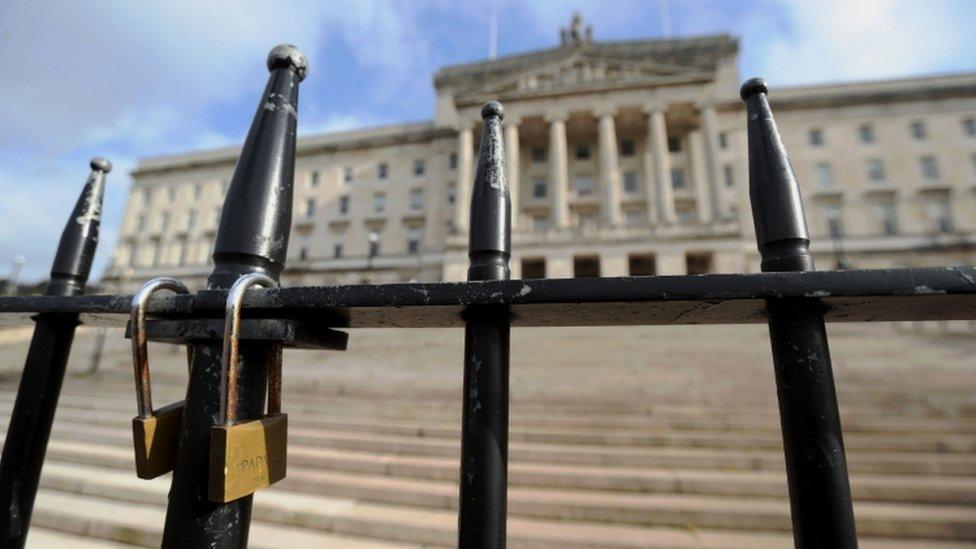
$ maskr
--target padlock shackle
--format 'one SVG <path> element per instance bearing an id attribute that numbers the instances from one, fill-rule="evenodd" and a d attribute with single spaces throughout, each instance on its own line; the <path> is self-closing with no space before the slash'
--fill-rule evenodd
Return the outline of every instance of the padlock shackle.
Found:
<path id="1" fill-rule="evenodd" d="M 278 286 L 276 281 L 264 273 L 249 273 L 238 278 L 230 288 L 225 305 L 225 318 L 222 357 L 220 404 L 220 423 L 224 425 L 233 425 L 237 418 L 240 318 L 243 299 L 248 289 L 256 285 L 269 288 Z M 269 377 L 269 410 L 272 410 L 271 404 L 276 403 L 280 412 L 280 348 L 274 354 L 275 358 L 268 373 Z"/>
<path id="2" fill-rule="evenodd" d="M 148 360 L 148 343 L 146 331 L 146 305 L 153 294 L 163 290 L 169 290 L 179 294 L 188 294 L 189 290 L 181 281 L 164 276 L 146 281 L 133 296 L 130 311 L 130 319 L 131 341 L 138 410 L 138 417 L 143 418 L 151 417 L 153 413 L 150 376 Z"/>

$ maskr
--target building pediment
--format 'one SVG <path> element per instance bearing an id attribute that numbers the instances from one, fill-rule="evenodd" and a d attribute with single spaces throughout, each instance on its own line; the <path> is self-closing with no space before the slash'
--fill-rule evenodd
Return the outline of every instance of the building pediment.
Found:
<path id="1" fill-rule="evenodd" d="M 626 59 L 576 52 L 565 59 L 511 75 L 492 83 L 481 82 L 460 90 L 455 94 L 455 100 L 458 105 L 478 103 L 489 97 L 505 100 L 627 87 L 651 87 L 698 81 L 706 81 L 713 78 L 713 72 L 696 66 L 684 66 L 649 60 Z"/>

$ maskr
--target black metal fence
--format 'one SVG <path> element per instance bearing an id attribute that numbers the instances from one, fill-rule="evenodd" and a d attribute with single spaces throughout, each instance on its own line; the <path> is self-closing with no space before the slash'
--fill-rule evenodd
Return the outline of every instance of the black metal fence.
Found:
<path id="1" fill-rule="evenodd" d="M 800 193 L 767 101 L 766 82 L 754 78 L 741 88 L 747 107 L 751 203 L 763 273 L 555 280 L 510 280 L 511 215 L 501 132 L 502 105 L 489 101 L 482 110 L 484 129 L 472 196 L 468 282 L 252 289 L 234 306 L 244 313 L 234 350 L 239 361 L 235 406 L 237 422 L 262 418 L 268 384 L 276 385 L 282 346 L 345 349 L 347 336 L 335 328 L 376 327 L 465 327 L 464 374 L 458 546 L 464 547 L 505 547 L 506 528 L 509 361 L 510 327 L 768 323 L 780 412 L 796 547 L 845 548 L 857 545 L 843 441 L 824 322 L 976 319 L 976 267 L 815 272 Z M 147 340 L 187 344 L 191 363 L 163 539 L 164 547 L 242 547 L 247 541 L 253 495 L 222 503 L 210 499 L 211 433 L 221 415 L 225 310 L 229 288 L 248 274 L 275 283 L 284 267 L 290 227 L 299 85 L 307 72 L 305 57 L 292 46 L 278 46 L 268 56 L 269 77 L 226 196 L 207 287 L 194 295 L 155 295 L 145 304 Z M 0 547 L 23 547 L 75 326 L 80 324 L 121 325 L 130 313 L 131 295 L 82 296 L 97 242 L 100 203 L 109 162 L 95 158 L 90 177 L 63 234 L 45 297 L 0 297 L 0 323 L 22 323 L 29 314 L 36 323 L 0 463 Z"/>

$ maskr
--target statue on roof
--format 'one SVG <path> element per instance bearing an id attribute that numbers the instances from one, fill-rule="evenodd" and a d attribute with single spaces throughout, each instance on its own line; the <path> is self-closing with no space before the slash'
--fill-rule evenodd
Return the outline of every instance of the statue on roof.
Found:
<path id="1" fill-rule="evenodd" d="M 576 46 L 592 43 L 592 27 L 587 25 L 584 30 L 583 23 L 583 18 L 578 11 L 573 14 L 571 21 L 570 26 L 566 28 L 560 29 L 560 41 L 561 45 L 565 46 L 569 45 Z"/>

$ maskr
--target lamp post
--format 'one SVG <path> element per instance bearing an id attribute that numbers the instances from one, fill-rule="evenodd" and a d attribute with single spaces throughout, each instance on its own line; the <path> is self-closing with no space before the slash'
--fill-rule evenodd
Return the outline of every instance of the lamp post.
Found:
<path id="1" fill-rule="evenodd" d="M 19 276 L 26 259 L 23 255 L 17 255 L 13 256 L 7 289 L 7 293 L 11 295 L 16 295 L 18 292 Z"/>
<path id="2" fill-rule="evenodd" d="M 378 232 L 374 230 L 369 233 L 368 240 L 368 250 L 367 257 L 366 274 L 363 278 L 363 283 L 367 284 L 372 283 L 372 279 L 371 275 L 373 266 L 373 261 L 378 251 L 378 245 L 380 238 Z"/>
<path id="3" fill-rule="evenodd" d="M 842 233 L 841 222 L 839 213 L 835 211 L 831 211 L 828 218 L 829 230 L 833 248 L 833 253 L 835 260 L 835 270 L 840 270 L 849 269 L 850 265 L 845 261 L 842 240 Z"/>

